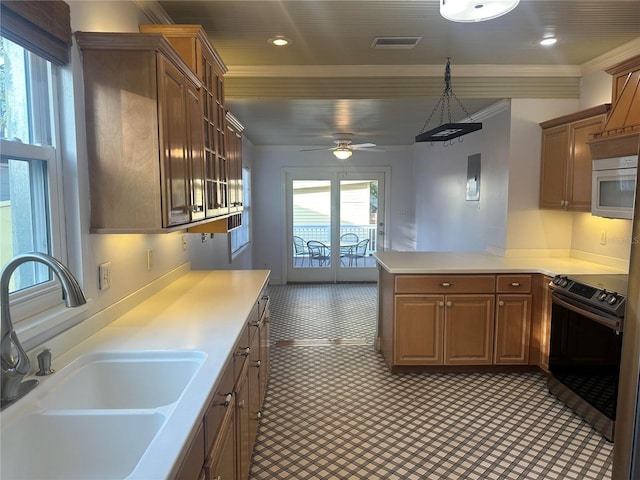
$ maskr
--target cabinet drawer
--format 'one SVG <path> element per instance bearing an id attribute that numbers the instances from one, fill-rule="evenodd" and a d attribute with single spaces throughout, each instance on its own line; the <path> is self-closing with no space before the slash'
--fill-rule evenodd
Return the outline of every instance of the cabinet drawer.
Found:
<path id="1" fill-rule="evenodd" d="M 395 293 L 438 293 L 442 294 L 455 293 L 495 293 L 495 275 L 397 275 L 395 279 Z"/>
<path id="2" fill-rule="evenodd" d="M 207 452 L 211 449 L 224 417 L 229 407 L 227 402 L 231 402 L 235 384 L 233 361 L 229 361 L 226 366 L 219 385 L 216 390 L 215 396 L 211 400 L 204 417 L 205 435 L 205 448 Z"/>
<path id="3" fill-rule="evenodd" d="M 497 275 L 497 293 L 529 293 L 531 290 L 531 286 L 532 280 L 531 275 Z"/>

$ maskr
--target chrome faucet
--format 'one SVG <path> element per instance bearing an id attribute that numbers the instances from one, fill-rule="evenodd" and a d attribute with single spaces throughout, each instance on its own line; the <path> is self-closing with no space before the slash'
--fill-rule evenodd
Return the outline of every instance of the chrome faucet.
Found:
<path id="1" fill-rule="evenodd" d="M 9 299 L 9 282 L 13 273 L 20 265 L 31 261 L 41 263 L 49 267 L 58 278 L 62 286 L 65 303 L 67 307 L 76 307 L 86 303 L 86 298 L 78 282 L 67 267 L 56 259 L 48 255 L 36 252 L 17 255 L 3 268 L 0 278 L 1 328 L 0 332 L 1 390 L 0 400 L 3 407 L 13 402 L 26 394 L 37 384 L 37 380 L 22 381 L 29 371 L 30 363 L 27 355 L 20 343 L 14 330 L 10 316 Z"/>

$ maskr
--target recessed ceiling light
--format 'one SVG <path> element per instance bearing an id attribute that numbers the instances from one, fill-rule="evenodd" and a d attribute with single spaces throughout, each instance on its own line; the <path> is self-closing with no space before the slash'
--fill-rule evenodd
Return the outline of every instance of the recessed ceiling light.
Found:
<path id="1" fill-rule="evenodd" d="M 291 42 L 290 40 L 286 38 L 281 36 L 276 36 L 278 37 L 273 37 L 268 40 L 268 42 L 276 46 L 280 47 L 285 46 L 290 44 Z"/>
<path id="2" fill-rule="evenodd" d="M 545 38 L 540 41 L 539 44 L 543 46 L 549 46 L 554 45 L 557 41 L 558 40 L 554 37 L 547 37 L 549 38 Z"/>

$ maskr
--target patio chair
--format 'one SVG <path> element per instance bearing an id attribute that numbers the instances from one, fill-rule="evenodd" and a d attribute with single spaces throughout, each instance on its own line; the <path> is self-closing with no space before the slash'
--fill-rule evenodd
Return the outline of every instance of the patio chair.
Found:
<path id="1" fill-rule="evenodd" d="M 304 266 L 304 262 L 305 258 L 309 258 L 309 266 L 310 264 L 310 252 L 304 239 L 298 236 L 293 235 L 294 255 L 294 267 L 296 264 L 298 259 L 302 259 L 301 260 L 300 266 Z"/>
<path id="2" fill-rule="evenodd" d="M 341 264 L 343 264 L 343 258 L 347 257 L 347 255 L 351 254 L 353 249 L 355 248 L 359 241 L 358 235 L 354 233 L 345 233 L 340 236 L 340 250 Z"/>
<path id="3" fill-rule="evenodd" d="M 357 268 L 358 264 L 358 259 L 366 259 L 369 242 L 369 239 L 364 239 L 366 240 L 359 241 L 356 246 L 351 249 L 349 253 L 345 254 L 344 257 L 349 260 L 349 266 L 354 266 L 354 261 Z"/>
<path id="4" fill-rule="evenodd" d="M 326 245 L 319 241 L 311 240 L 307 242 L 307 246 L 310 253 L 310 265 L 313 266 L 313 260 L 316 260 L 318 262 L 318 266 L 329 266 L 330 262 L 330 248 Z"/>

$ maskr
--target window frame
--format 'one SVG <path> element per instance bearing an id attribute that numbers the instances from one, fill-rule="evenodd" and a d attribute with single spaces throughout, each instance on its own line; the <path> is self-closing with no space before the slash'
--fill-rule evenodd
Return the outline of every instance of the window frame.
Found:
<path id="1" fill-rule="evenodd" d="M 46 167 L 45 188 L 48 194 L 49 252 L 45 251 L 67 265 L 66 232 L 62 169 L 63 159 L 59 148 L 60 142 L 60 119 L 59 98 L 62 93 L 59 89 L 59 67 L 24 48 L 28 54 L 26 62 L 29 77 L 28 87 L 30 92 L 29 115 L 30 141 L 38 144 L 27 143 L 17 140 L 0 139 L 0 150 L 2 157 L 12 159 L 45 161 Z M 50 280 L 10 294 L 10 306 L 13 326 L 18 333 L 29 331 L 23 343 L 27 342 L 28 338 L 53 328 L 67 319 L 65 318 L 51 320 L 49 315 L 42 316 L 45 312 L 51 314 L 63 305 L 60 285 L 53 273 Z"/>
<path id="2" fill-rule="evenodd" d="M 242 166 L 243 209 L 241 213 L 242 217 L 241 226 L 231 231 L 229 235 L 229 256 L 230 262 L 236 259 L 244 250 L 250 246 L 252 242 L 251 215 L 251 169 L 246 166 Z M 247 229 L 246 242 L 237 245 L 237 238 L 241 229 Z"/>

